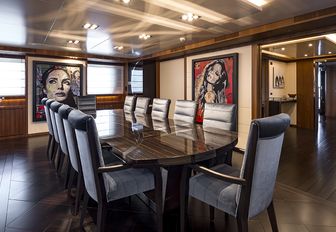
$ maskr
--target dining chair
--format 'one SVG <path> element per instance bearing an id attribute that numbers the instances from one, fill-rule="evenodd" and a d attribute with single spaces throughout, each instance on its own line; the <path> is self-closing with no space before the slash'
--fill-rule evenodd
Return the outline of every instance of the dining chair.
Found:
<path id="1" fill-rule="evenodd" d="M 47 156 L 50 161 L 51 159 L 53 150 L 54 150 L 55 143 L 55 139 L 54 138 L 52 125 L 51 121 L 50 114 L 49 106 L 46 105 L 48 98 L 43 98 L 41 101 L 41 102 L 44 107 L 45 114 L 48 128 L 48 133 L 49 135 L 47 149 Z"/>
<path id="2" fill-rule="evenodd" d="M 135 111 L 136 115 L 138 113 L 143 114 L 147 114 L 149 110 L 149 108 L 150 98 L 144 97 L 137 97 Z"/>
<path id="3" fill-rule="evenodd" d="M 237 108 L 235 104 L 212 103 L 205 103 L 204 111 L 203 128 L 210 127 L 218 128 L 231 131 L 237 131 Z M 216 158 L 215 163 L 219 164 L 224 162 L 230 165 L 232 164 L 232 151 L 226 151 L 216 150 Z"/>
<path id="4" fill-rule="evenodd" d="M 195 118 L 197 105 L 195 101 L 183 100 L 177 100 L 175 104 L 174 120 L 178 121 L 182 121 L 190 123 L 194 123 L 195 122 Z"/>
<path id="5" fill-rule="evenodd" d="M 102 152 L 99 140 L 96 124 L 93 117 L 78 110 L 72 110 L 69 114 L 68 119 L 75 132 L 83 175 L 85 189 L 84 202 L 81 213 L 80 225 L 82 227 L 89 197 L 98 203 L 97 220 L 97 231 L 104 231 L 105 225 L 105 219 L 107 211 L 107 206 L 109 202 L 147 191 L 155 189 L 156 210 L 158 223 L 158 231 L 162 231 L 162 179 L 161 172 L 159 167 L 152 167 L 151 170 L 143 168 L 135 168 L 127 164 L 119 164 L 106 166 L 103 160 Z"/>
<path id="6" fill-rule="evenodd" d="M 68 150 L 65 135 L 63 123 L 58 113 L 59 108 L 63 105 L 63 104 L 56 101 L 52 103 L 51 103 L 50 107 L 52 120 L 55 125 L 55 131 L 57 135 L 58 139 L 59 146 L 58 153 L 58 158 L 56 167 L 58 174 L 61 174 L 62 168 L 67 162 L 68 159 L 64 159 L 68 157 Z M 66 170 L 65 186 L 67 186 L 68 176 L 69 178 L 69 171 L 67 167 Z"/>
<path id="7" fill-rule="evenodd" d="M 85 113 L 94 116 L 92 117 L 96 117 L 96 96 L 94 95 L 88 95 L 84 96 L 78 96 L 77 99 L 77 106 L 78 110 L 80 110 Z"/>
<path id="8" fill-rule="evenodd" d="M 153 117 L 151 118 L 168 118 L 169 111 L 171 100 L 169 99 L 164 99 L 154 98 L 153 100 L 151 116 Z"/>
<path id="9" fill-rule="evenodd" d="M 51 108 L 51 104 L 54 102 L 57 102 L 53 99 L 48 99 L 46 103 L 47 108 L 49 109 L 50 119 L 51 124 L 54 138 L 54 148 L 51 153 L 51 161 L 53 161 L 57 171 L 58 163 L 57 163 L 59 156 L 60 151 L 61 153 L 59 138 L 57 131 L 57 127 L 54 113 Z"/>
<path id="10" fill-rule="evenodd" d="M 181 231 L 185 230 L 185 215 L 187 211 L 189 195 L 230 215 L 236 218 L 239 232 L 244 232 L 248 231 L 248 219 L 252 218 L 267 209 L 273 232 L 278 231 L 273 202 L 273 194 L 279 162 L 284 135 L 284 133 L 290 123 L 290 118 L 286 113 L 273 116 L 254 120 L 251 122 L 247 145 L 243 161 L 241 168 L 235 168 L 226 164 L 221 164 L 210 169 L 196 164 L 189 166 L 194 170 L 199 173 L 189 179 L 189 184 L 184 184 L 181 180 L 181 187 L 180 196 L 181 204 L 180 211 Z M 190 169 L 184 166 L 183 175 L 184 179 L 190 177 Z M 210 214 L 210 220 L 214 216 Z"/>
<path id="11" fill-rule="evenodd" d="M 126 96 L 125 99 L 124 106 L 123 110 L 124 108 L 124 112 L 133 112 L 135 109 L 135 105 L 137 97 L 135 96 Z"/>

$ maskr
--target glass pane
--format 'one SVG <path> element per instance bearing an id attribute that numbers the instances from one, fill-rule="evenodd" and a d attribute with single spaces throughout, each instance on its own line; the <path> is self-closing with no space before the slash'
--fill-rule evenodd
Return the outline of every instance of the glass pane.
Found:
<path id="1" fill-rule="evenodd" d="M 22 59 L 0 58 L 0 96 L 20 96 L 25 95 L 25 61 Z"/>

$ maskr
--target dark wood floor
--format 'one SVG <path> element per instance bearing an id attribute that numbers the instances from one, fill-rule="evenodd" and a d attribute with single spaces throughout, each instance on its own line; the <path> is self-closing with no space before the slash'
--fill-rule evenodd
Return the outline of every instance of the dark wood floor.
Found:
<path id="1" fill-rule="evenodd" d="M 291 128 L 287 131 L 278 176 L 278 181 L 274 196 L 276 213 L 281 231 L 288 232 L 327 232 L 336 231 L 336 154 L 336 136 L 334 132 L 336 121 L 329 120 L 323 126 L 316 141 L 313 132 L 306 130 Z M 70 215 L 74 200 L 68 198 L 63 187 L 63 180 L 57 176 L 53 167 L 46 158 L 45 154 L 47 139 L 46 135 L 27 139 L 0 141 L 0 231 L 14 232 L 19 231 L 79 231 L 79 217 Z M 108 231 L 155 231 L 155 215 L 143 202 L 136 197 L 132 197 L 131 205 L 127 200 L 116 201 L 108 216 Z M 226 221 L 223 213 L 216 211 L 215 223 L 209 223 L 208 206 L 192 199 L 189 210 L 190 231 L 236 231 L 236 225 L 233 217 Z M 249 221 L 250 231 L 262 232 L 271 231 L 266 212 Z M 171 213 L 165 216 L 164 226 L 166 231 L 178 231 L 178 225 L 177 214 Z M 94 211 L 92 207 L 85 221 L 85 231 L 94 231 Z M 236 156 L 234 163 L 239 165 L 240 156 Z"/>

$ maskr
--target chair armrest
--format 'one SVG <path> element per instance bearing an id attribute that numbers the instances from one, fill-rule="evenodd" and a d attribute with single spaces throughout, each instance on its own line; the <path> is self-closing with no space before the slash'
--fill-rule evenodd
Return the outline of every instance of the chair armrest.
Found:
<path id="1" fill-rule="evenodd" d="M 116 164 L 118 165 L 114 165 L 101 167 L 98 168 L 98 173 L 111 172 L 125 169 L 130 168 L 130 165 L 120 164 Z"/>
<path id="2" fill-rule="evenodd" d="M 243 154 L 245 153 L 245 150 L 241 149 L 237 147 L 234 147 L 232 150 L 238 153 Z"/>
<path id="3" fill-rule="evenodd" d="M 221 180 L 232 183 L 240 185 L 244 185 L 246 184 L 246 180 L 241 178 L 227 175 L 220 173 L 202 166 L 198 165 L 190 165 L 192 169 L 196 170 L 197 172 L 201 172 L 205 174 Z"/>

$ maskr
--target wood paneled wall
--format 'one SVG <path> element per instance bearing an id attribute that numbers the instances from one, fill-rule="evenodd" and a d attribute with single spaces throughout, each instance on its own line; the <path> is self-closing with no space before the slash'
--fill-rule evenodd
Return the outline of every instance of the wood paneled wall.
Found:
<path id="1" fill-rule="evenodd" d="M 315 125 L 315 111 L 314 88 L 314 67 L 313 60 L 307 60 L 297 61 L 297 126 L 301 128 L 314 129 Z"/>
<path id="2" fill-rule="evenodd" d="M 97 105 L 97 109 L 119 109 L 123 108 L 124 100 L 124 95 L 116 95 L 114 96 L 97 96 L 96 99 Z"/>
<path id="3" fill-rule="evenodd" d="M 27 135 L 27 121 L 26 106 L 26 102 L 24 98 L 21 98 L 17 99 L 5 99 L 0 102 L 0 139 L 3 139 L 8 137 L 25 136 Z"/>
<path id="4" fill-rule="evenodd" d="M 336 109 L 335 105 L 336 99 L 336 67 L 334 66 L 329 66 L 327 67 L 326 84 L 326 89 L 325 94 L 326 92 L 325 99 L 325 116 L 330 117 L 336 117 Z"/>

